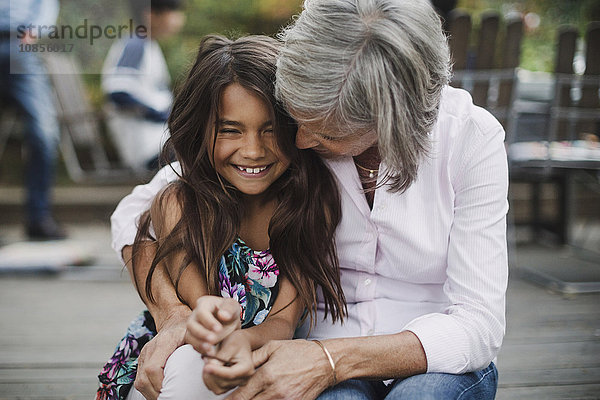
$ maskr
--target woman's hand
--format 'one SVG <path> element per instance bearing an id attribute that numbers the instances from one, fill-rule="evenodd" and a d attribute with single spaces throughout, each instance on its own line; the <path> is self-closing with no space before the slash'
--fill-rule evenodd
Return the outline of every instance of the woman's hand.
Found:
<path id="1" fill-rule="evenodd" d="M 256 371 L 246 384 L 228 395 L 227 400 L 268 399 L 314 399 L 332 383 L 332 372 L 331 367 L 321 348 L 317 344 L 304 340 L 277 340 L 269 342 L 264 346 L 254 351 L 253 360 Z"/>
<path id="2" fill-rule="evenodd" d="M 220 343 L 233 332 L 241 328 L 241 323 L 240 316 L 241 308 L 238 302 L 234 299 L 207 295 L 199 298 L 195 307 L 187 323 L 187 328 L 184 341 L 190 344 L 200 353 L 207 356 L 216 356 L 216 351 L 215 346 Z"/>
<path id="3" fill-rule="evenodd" d="M 250 343 L 243 331 L 239 330 L 231 334 L 222 341 L 214 358 L 210 357 L 205 357 L 205 365 L 203 371 L 203 379 L 206 386 L 216 394 L 222 394 L 240 385 L 244 385 L 253 374 L 255 370 L 253 364 L 252 352 Z"/>
<path id="4" fill-rule="evenodd" d="M 169 314 L 157 324 L 158 334 L 143 347 L 138 358 L 138 365 L 137 374 L 134 386 L 146 399 L 151 400 L 157 399 L 160 393 L 164 376 L 164 367 L 169 356 L 180 346 L 184 344 L 184 337 L 186 330 L 186 322 L 191 312 L 188 307 L 183 305 L 180 307 L 173 308 Z"/>

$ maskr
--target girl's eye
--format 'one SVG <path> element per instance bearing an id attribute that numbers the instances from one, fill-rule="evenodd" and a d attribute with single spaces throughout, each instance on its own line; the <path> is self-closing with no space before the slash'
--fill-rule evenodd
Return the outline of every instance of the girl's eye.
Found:
<path id="1" fill-rule="evenodd" d="M 220 129 L 218 133 L 221 134 L 238 134 L 239 132 L 238 130 L 232 129 Z"/>
<path id="2" fill-rule="evenodd" d="M 266 129 L 262 132 L 265 134 L 272 135 L 274 132 L 272 128 L 268 128 L 270 129 Z"/>

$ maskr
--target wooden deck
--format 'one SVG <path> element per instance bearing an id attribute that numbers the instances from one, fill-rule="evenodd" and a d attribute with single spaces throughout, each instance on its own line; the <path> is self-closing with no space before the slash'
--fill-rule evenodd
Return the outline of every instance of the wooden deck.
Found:
<path id="1" fill-rule="evenodd" d="M 517 278 L 511 278 L 508 292 L 507 315 L 508 319 L 507 332 L 502 350 L 498 358 L 500 388 L 497 398 L 502 400 L 515 399 L 600 399 L 600 294 L 592 294 L 564 296 L 553 293 Z"/>
<path id="2" fill-rule="evenodd" d="M 96 266 L 70 269 L 57 276 L 0 277 L 0 399 L 90 399 L 94 396 L 97 372 L 113 349 L 128 323 L 142 307 L 130 284 L 126 273 L 122 273 L 108 247 L 108 226 L 96 226 L 85 228 L 70 228 L 71 232 L 95 243 L 97 251 L 102 254 Z M 501 400 L 516 399 L 600 399 L 600 294 L 560 295 L 523 281 L 514 272 L 510 280 L 507 309 L 508 327 L 504 346 L 498 359 L 500 386 L 497 398 Z"/>

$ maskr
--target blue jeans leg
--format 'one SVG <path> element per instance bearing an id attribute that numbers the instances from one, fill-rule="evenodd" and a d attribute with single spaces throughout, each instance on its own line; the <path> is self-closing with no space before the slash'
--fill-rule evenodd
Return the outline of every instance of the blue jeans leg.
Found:
<path id="1" fill-rule="evenodd" d="M 372 382 L 365 380 L 352 379 L 340 383 L 335 386 L 329 388 L 319 395 L 318 400 L 376 400 L 382 397 L 376 385 L 376 383 L 382 386 L 384 385 L 380 382 Z"/>
<path id="2" fill-rule="evenodd" d="M 489 400 L 493 400 L 495 397 L 498 379 L 498 374 L 495 366 L 492 362 L 488 367 L 482 370 L 470 373 L 459 375 L 439 373 L 432 373 L 417 375 L 395 382 L 385 400 Z"/>
<path id="3" fill-rule="evenodd" d="M 22 53 L 12 52 L 13 64 L 18 63 L 18 69 L 25 74 L 8 74 L 4 64 L 7 60 L 3 59 L 3 86 L 7 85 L 10 96 L 23 112 L 26 124 L 26 140 L 28 152 L 26 181 L 27 195 L 27 201 L 26 205 L 28 222 L 35 222 L 50 215 L 50 193 L 53 180 L 56 156 L 60 133 L 53 101 L 52 93 L 47 74 L 40 60 L 35 53 Z M 2 57 L 8 57 L 8 41 L 3 41 L 2 46 Z"/>
<path id="4" fill-rule="evenodd" d="M 494 400 L 496 392 L 498 376 L 496 366 L 492 363 L 488 368 L 474 372 L 460 375 L 437 373 L 431 373 L 413 376 L 402 380 L 397 380 L 390 386 L 386 386 L 380 381 L 356 380 L 348 380 L 326 390 L 316 400 L 377 400 L 381 399 L 390 400 Z"/>

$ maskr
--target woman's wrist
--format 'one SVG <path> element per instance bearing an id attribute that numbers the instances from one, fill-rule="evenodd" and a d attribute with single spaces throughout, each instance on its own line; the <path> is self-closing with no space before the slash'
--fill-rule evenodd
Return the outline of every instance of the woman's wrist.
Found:
<path id="1" fill-rule="evenodd" d="M 348 338 L 327 339 L 320 342 L 328 349 L 335 366 L 336 382 L 342 382 L 349 379 L 372 379 L 381 380 L 404 377 L 427 372 L 427 359 L 422 346 L 417 336 L 411 332 L 405 331 L 397 334 Z M 322 360 L 326 361 L 324 354 Z"/>
<path id="2" fill-rule="evenodd" d="M 189 317 L 192 313 L 192 310 L 187 306 L 181 303 L 175 304 L 166 308 L 159 308 L 151 309 L 150 312 L 154 319 L 157 330 L 159 332 L 166 326 L 171 326 L 179 324 L 185 326 Z"/>
<path id="3" fill-rule="evenodd" d="M 328 386 L 335 386 L 338 382 L 336 374 L 336 366 L 331 354 L 325 345 L 319 340 L 312 340 L 312 342 L 316 343 L 321 349 L 328 362 L 331 369 L 332 383 Z"/>

